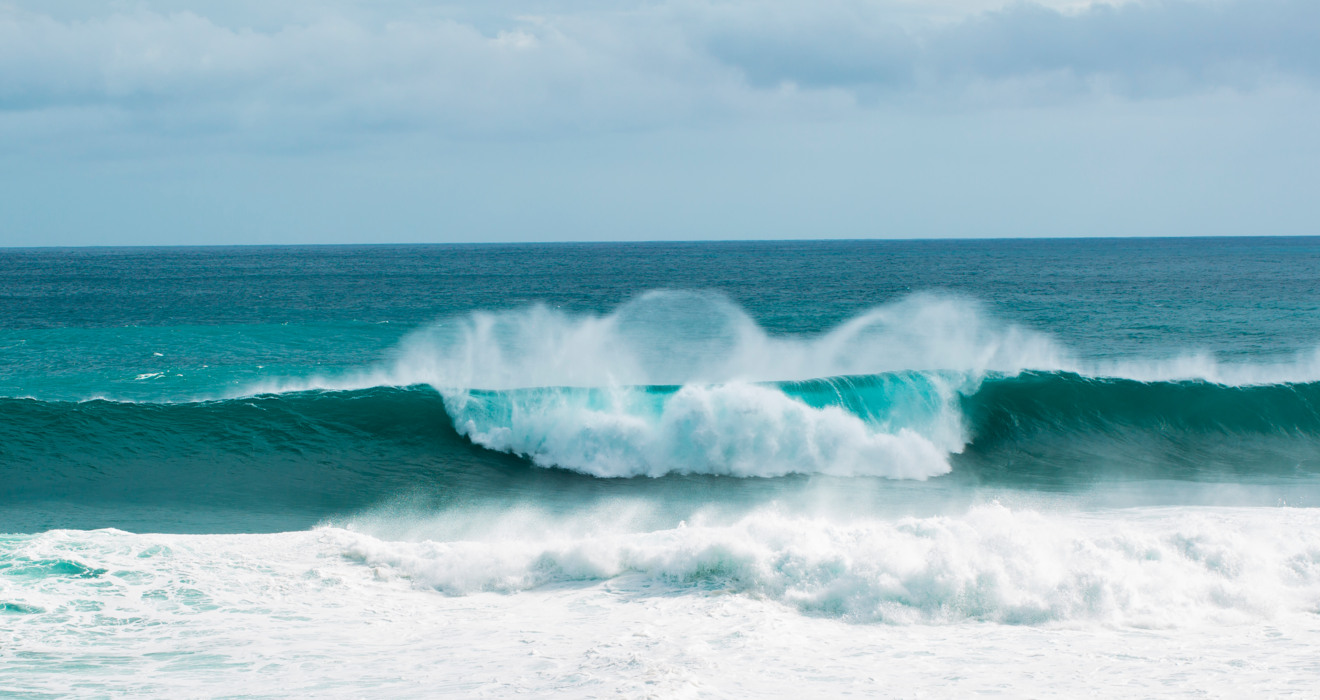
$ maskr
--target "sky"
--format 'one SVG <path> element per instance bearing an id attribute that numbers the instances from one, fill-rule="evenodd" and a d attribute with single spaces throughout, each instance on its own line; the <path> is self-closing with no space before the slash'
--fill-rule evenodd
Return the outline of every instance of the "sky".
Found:
<path id="1" fill-rule="evenodd" d="M 997 0 L 274 0 L 0 0 L 0 246 L 145 245 L 866 238 L 1257 235 L 1320 235 L 1320 3 L 1313 0 L 1162 0 L 1001 2 Z"/>

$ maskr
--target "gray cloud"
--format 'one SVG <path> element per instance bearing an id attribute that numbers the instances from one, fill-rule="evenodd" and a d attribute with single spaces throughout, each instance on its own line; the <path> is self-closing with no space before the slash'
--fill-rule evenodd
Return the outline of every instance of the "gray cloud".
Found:
<path id="1" fill-rule="evenodd" d="M 689 34 L 699 37 L 700 45 L 711 56 L 742 71 L 751 85 L 759 88 L 774 87 L 786 82 L 809 87 L 873 84 L 910 85 L 921 50 L 916 36 L 897 21 L 892 8 L 881 4 L 844 1 L 812 5 L 761 3 L 736 5 L 732 7 L 706 6 L 675 21 L 688 27 Z"/>
<path id="2" fill-rule="evenodd" d="M 1285 78 L 1315 79 L 1320 73 L 1320 4 L 1298 0 L 1240 0 L 1232 2 L 1135 2 L 1120 6 L 1094 5 L 1074 14 L 1033 4 L 1021 4 L 934 26 L 907 27 L 892 17 L 860 3 L 844 12 L 818 12 L 804 17 L 778 16 L 762 12 L 725 20 L 707 41 L 709 53 L 743 70 L 752 84 L 762 86 L 791 82 L 802 86 L 875 87 L 904 90 L 958 86 L 968 81 L 1017 81 L 1048 76 L 1063 76 L 1133 94 L 1167 94 L 1210 87 L 1253 87 L 1258 81 Z"/>
<path id="3" fill-rule="evenodd" d="M 366 11 L 364 3 L 296 3 L 283 20 L 251 3 L 230 5 L 223 22 L 205 15 L 206 6 L 175 1 L 154 12 L 65 12 L 58 18 L 32 11 L 0 9 L 0 114 L 97 109 L 154 132 L 296 130 L 429 130 L 447 133 L 522 133 L 644 128 L 718 120 L 775 119 L 845 114 L 888 97 L 930 96 L 943 101 L 973 90 L 981 99 L 1056 100 L 1060 94 L 1103 93 L 1134 97 L 1167 96 L 1226 87 L 1247 90 L 1284 80 L 1310 85 L 1320 73 L 1320 4 L 1301 0 L 1236 0 L 1221 2 L 1138 2 L 1066 12 L 1033 4 L 950 17 L 949 13 L 914 14 L 911 4 L 854 0 L 676 1 L 625 5 L 504 2 L 478 19 L 462 5 L 442 12 L 399 1 L 388 6 L 401 20 Z M 544 14 L 524 17 L 519 7 Z M 254 21 L 245 26 L 243 6 Z"/>
<path id="4" fill-rule="evenodd" d="M 1239 1 L 1235 2 L 1160 2 L 1120 6 L 1096 6 L 1072 16 L 1024 4 L 974 18 L 933 36 L 926 50 L 931 71 L 944 75 L 972 75 L 995 79 L 1051 72 L 1111 78 L 1140 91 L 1173 91 L 1201 86 L 1250 86 L 1255 79 L 1285 76 L 1314 80 L 1320 73 L 1320 4 L 1298 0 Z"/>

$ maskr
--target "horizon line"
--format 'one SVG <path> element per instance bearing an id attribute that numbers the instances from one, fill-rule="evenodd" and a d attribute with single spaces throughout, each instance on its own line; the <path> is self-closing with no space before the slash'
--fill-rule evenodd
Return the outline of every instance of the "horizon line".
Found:
<path id="1" fill-rule="evenodd" d="M 144 249 L 270 248 L 366 247 L 486 246 L 497 247 L 576 245 L 580 246 L 603 245 L 656 245 L 671 244 L 690 245 L 711 244 L 892 243 L 983 242 L 1074 241 L 1091 241 L 1114 240 L 1131 241 L 1281 239 L 1297 239 L 1320 238 L 1320 233 L 1312 234 L 1174 235 L 1152 236 L 1018 236 L 901 238 L 825 238 L 717 239 L 582 240 L 520 241 L 379 242 L 365 243 L 217 243 L 179 244 L 137 244 L 0 246 L 0 251 L 32 251 Z"/>

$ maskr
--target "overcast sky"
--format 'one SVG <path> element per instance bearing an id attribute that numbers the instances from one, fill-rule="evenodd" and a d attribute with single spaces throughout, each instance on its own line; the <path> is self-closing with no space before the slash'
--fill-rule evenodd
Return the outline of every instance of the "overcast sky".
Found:
<path id="1" fill-rule="evenodd" d="M 73 245 L 926 237 L 1320 234 L 1320 3 L 1313 0 L 1224 0 L 1004 3 L 991 0 L 457 0 L 453 2 L 322 0 L 0 0 L 0 245 Z"/>

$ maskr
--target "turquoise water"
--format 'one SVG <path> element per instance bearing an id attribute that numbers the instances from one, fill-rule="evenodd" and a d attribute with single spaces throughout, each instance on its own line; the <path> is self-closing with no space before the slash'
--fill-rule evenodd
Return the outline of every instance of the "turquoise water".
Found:
<path id="1" fill-rule="evenodd" d="M 1232 675 L 1234 695 L 1276 694 L 1305 674 L 1320 597 L 1320 544 L 1313 506 L 1320 491 L 1320 239 L 1243 239 L 0 250 L 0 533 L 1 691 L 33 696 L 385 696 L 557 693 L 583 697 L 654 685 L 664 697 L 840 693 L 872 669 L 866 659 L 927 648 L 962 649 L 1011 675 L 1021 657 L 1054 658 L 1056 634 L 1084 660 L 1144 651 L 1147 677 L 1176 683 L 1179 664 L 1158 654 L 1166 647 L 1193 649 L 1198 672 Z M 966 660 L 928 667 L 893 659 L 885 672 L 926 690 L 957 678 Z M 1234 634 L 1203 634 L 1206 628 L 1254 634 L 1271 654 L 1244 676 Z M 769 682 L 761 665 L 840 669 L 836 675 Z M 1060 669 L 1028 664 L 1013 687 Z"/>
<path id="2" fill-rule="evenodd" d="M 0 335 L 0 456 L 6 472 L 0 499 L 0 527 L 17 533 L 66 526 L 227 532 L 305 527 L 407 494 L 441 501 L 499 499 L 556 484 L 553 493 L 595 493 L 594 477 L 735 475 L 795 478 L 823 475 L 910 479 L 1034 490 L 1085 489 L 1114 478 L 1281 484 L 1288 494 L 1306 492 L 1317 467 L 1318 243 L 1312 239 L 891 242 L 43 250 L 10 250 L 1 255 Z M 610 487 L 639 495 L 681 493 L 687 486 L 639 481 Z M 730 499 L 780 486 L 717 483 Z M 797 443 L 781 434 L 791 422 L 802 435 Z"/>

